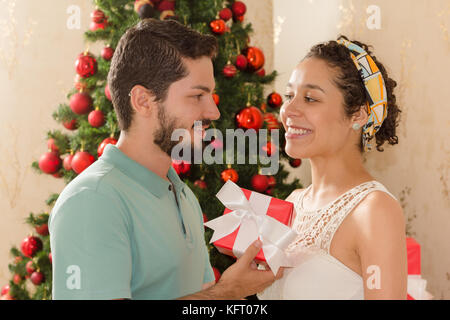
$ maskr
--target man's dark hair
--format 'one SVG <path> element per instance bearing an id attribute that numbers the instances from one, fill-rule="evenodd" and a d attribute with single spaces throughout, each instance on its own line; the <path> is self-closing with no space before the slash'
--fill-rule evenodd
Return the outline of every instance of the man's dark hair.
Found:
<path id="1" fill-rule="evenodd" d="M 131 106 L 129 94 L 135 85 L 141 85 L 151 91 L 157 102 L 164 102 L 170 85 L 188 75 L 186 67 L 182 62 L 182 58 L 196 59 L 206 56 L 212 59 L 216 56 L 218 48 L 217 39 L 211 35 L 204 35 L 183 25 L 177 21 L 169 20 L 144 19 L 134 26 L 127 30 L 120 40 L 114 53 L 108 77 L 108 83 L 115 111 L 117 115 L 120 130 L 127 131 L 130 127 L 134 111 Z"/>

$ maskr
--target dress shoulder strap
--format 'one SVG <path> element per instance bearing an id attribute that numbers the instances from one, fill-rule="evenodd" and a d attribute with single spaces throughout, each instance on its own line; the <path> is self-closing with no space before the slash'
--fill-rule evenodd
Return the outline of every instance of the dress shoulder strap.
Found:
<path id="1" fill-rule="evenodd" d="M 355 187 L 344 194 L 333 202 L 332 205 L 327 208 L 324 218 L 329 221 L 324 227 L 323 234 L 320 235 L 321 247 L 325 249 L 329 253 L 331 243 L 335 233 L 348 214 L 370 193 L 376 191 L 381 191 L 387 193 L 396 200 L 397 200 L 382 184 L 376 181 L 370 181 Z"/>

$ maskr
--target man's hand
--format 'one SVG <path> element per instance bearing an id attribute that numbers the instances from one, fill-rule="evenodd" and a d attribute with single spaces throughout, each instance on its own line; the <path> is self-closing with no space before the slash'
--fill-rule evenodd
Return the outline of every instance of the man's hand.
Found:
<path id="1" fill-rule="evenodd" d="M 276 276 L 274 276 L 272 270 L 258 270 L 254 259 L 260 250 L 262 245 L 261 241 L 257 240 L 252 244 L 238 260 L 223 273 L 218 283 L 207 289 L 200 292 L 179 298 L 180 299 L 192 299 L 190 300 L 200 299 L 204 300 L 209 299 L 218 299 L 223 300 L 240 299 L 254 294 L 260 292 L 276 280 L 281 278 L 283 274 L 284 268 L 280 268 Z"/>
<path id="2" fill-rule="evenodd" d="M 273 283 L 276 279 L 280 279 L 282 277 L 284 268 L 280 268 L 276 276 L 275 277 L 271 270 L 258 270 L 254 259 L 260 250 L 261 248 L 261 241 L 258 240 L 253 243 L 239 259 L 223 273 L 219 281 L 216 285 L 217 289 L 223 290 L 225 294 L 229 295 L 231 299 L 238 299 L 260 292 Z"/>

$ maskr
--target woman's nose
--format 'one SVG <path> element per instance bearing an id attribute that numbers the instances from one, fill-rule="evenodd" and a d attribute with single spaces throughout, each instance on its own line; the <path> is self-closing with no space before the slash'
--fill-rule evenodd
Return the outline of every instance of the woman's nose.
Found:
<path id="1" fill-rule="evenodd" d="M 283 116 L 290 117 L 301 116 L 302 112 L 301 108 L 298 102 L 294 99 L 296 98 L 292 98 L 291 100 L 285 102 L 282 106 L 280 111 L 280 115 L 283 114 L 285 115 Z"/>

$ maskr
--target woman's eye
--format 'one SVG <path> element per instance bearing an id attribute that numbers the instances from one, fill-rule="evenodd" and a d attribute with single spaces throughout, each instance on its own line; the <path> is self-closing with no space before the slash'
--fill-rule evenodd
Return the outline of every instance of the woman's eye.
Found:
<path id="1" fill-rule="evenodd" d="M 289 94 L 285 94 L 284 96 L 286 100 L 290 101 L 291 99 L 292 101 L 293 96 Z"/>
<path id="2" fill-rule="evenodd" d="M 310 97 L 306 96 L 305 97 L 305 101 L 308 102 L 316 102 L 316 100 Z"/>

